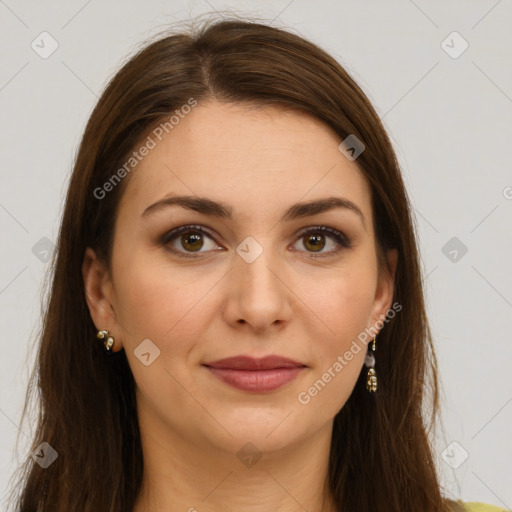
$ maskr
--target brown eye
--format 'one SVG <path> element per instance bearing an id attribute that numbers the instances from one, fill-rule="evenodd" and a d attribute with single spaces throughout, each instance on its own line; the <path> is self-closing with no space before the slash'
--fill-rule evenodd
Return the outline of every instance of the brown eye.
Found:
<path id="1" fill-rule="evenodd" d="M 176 228 L 167 233 L 161 238 L 160 243 L 171 251 L 179 256 L 192 258 L 219 248 L 215 242 L 212 235 L 204 228 L 194 226 L 187 225 Z"/>
<path id="2" fill-rule="evenodd" d="M 325 239 L 324 235 L 318 234 L 308 234 L 303 237 L 304 245 L 307 249 L 316 252 L 321 251 L 325 246 Z"/>
<path id="3" fill-rule="evenodd" d="M 314 258 L 317 257 L 331 256 L 337 254 L 343 249 L 347 249 L 352 247 L 351 241 L 342 233 L 332 228 L 325 226 L 317 226 L 312 228 L 308 228 L 299 235 L 299 241 L 301 242 L 309 256 Z"/>
<path id="4" fill-rule="evenodd" d="M 187 250 L 192 251 L 197 251 L 201 249 L 204 244 L 201 234 L 192 232 L 191 234 L 183 234 L 180 238 L 182 247 Z"/>

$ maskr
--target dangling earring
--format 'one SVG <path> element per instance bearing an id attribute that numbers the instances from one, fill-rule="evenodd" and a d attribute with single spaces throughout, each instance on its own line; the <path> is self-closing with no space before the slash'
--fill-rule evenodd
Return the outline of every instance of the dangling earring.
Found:
<path id="1" fill-rule="evenodd" d="M 373 353 L 376 349 L 375 340 L 375 336 L 370 347 L 371 351 L 366 354 L 365 360 L 365 364 L 369 369 L 367 376 L 366 385 L 366 389 L 370 392 L 375 392 L 377 389 L 377 377 L 376 372 L 374 367 L 375 365 L 375 357 Z"/>
<path id="2" fill-rule="evenodd" d="M 107 330 L 99 330 L 97 333 L 97 338 L 103 340 L 104 348 L 105 346 L 105 351 L 109 354 L 113 353 L 112 349 L 115 342 L 113 336 L 109 335 L 109 331 Z"/>

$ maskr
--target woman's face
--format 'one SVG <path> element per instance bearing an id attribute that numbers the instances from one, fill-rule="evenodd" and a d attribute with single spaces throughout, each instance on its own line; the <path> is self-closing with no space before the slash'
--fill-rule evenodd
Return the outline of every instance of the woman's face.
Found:
<path id="1" fill-rule="evenodd" d="M 116 350 L 123 346 L 136 382 L 139 414 L 155 432 L 168 432 L 198 447 L 215 447 L 236 453 L 249 441 L 261 451 L 279 449 L 305 439 L 330 426 L 351 393 L 363 366 L 367 345 L 353 343 L 364 330 L 372 326 L 392 305 L 394 259 L 390 256 L 392 273 L 378 272 L 370 189 L 354 161 L 349 161 L 338 149 L 341 139 L 323 123 L 307 115 L 278 108 L 250 109 L 246 106 L 210 102 L 199 104 L 160 138 L 150 134 L 155 144 L 132 170 L 118 210 L 112 257 L 112 275 L 107 275 L 88 249 L 84 273 L 91 312 L 97 329 L 109 329 L 116 339 Z M 242 355 L 258 359 L 271 355 L 287 358 L 301 365 L 279 370 L 280 363 L 269 361 L 268 370 L 212 369 L 213 362 Z M 342 206 L 309 208 L 297 204 L 336 198 Z M 188 207 L 164 202 L 177 196 L 188 196 Z M 181 233 L 171 234 L 172 230 L 191 225 Z"/>

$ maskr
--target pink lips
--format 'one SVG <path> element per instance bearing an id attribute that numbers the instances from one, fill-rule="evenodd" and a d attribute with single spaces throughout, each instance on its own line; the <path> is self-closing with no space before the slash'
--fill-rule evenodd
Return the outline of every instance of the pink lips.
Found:
<path id="1" fill-rule="evenodd" d="M 287 358 L 273 355 L 259 359 L 245 356 L 240 356 L 232 357 L 204 364 L 216 376 L 229 385 L 242 390 L 256 392 L 272 391 L 280 387 L 294 379 L 306 366 L 300 363 Z"/>

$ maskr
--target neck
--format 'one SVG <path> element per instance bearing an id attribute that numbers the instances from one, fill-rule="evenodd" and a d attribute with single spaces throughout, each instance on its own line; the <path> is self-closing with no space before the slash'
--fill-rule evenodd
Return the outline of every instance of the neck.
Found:
<path id="1" fill-rule="evenodd" d="M 242 442 L 236 444 L 240 449 L 231 450 L 209 445 L 206 440 L 191 440 L 170 431 L 168 425 L 161 424 L 155 429 L 154 417 L 150 423 L 151 429 L 144 428 L 144 415 L 138 419 L 141 425 L 141 437 L 144 456 L 144 469 L 142 487 L 132 512 L 162 512 L 171 510 L 189 512 L 219 512 L 229 510 L 240 512 L 254 512 L 264 510 L 279 512 L 296 512 L 301 509 L 310 512 L 336 512 L 327 488 L 329 452 L 332 432 L 332 422 L 325 425 L 310 438 L 292 446 L 288 445 L 278 450 L 260 453 L 254 445 Z"/>

